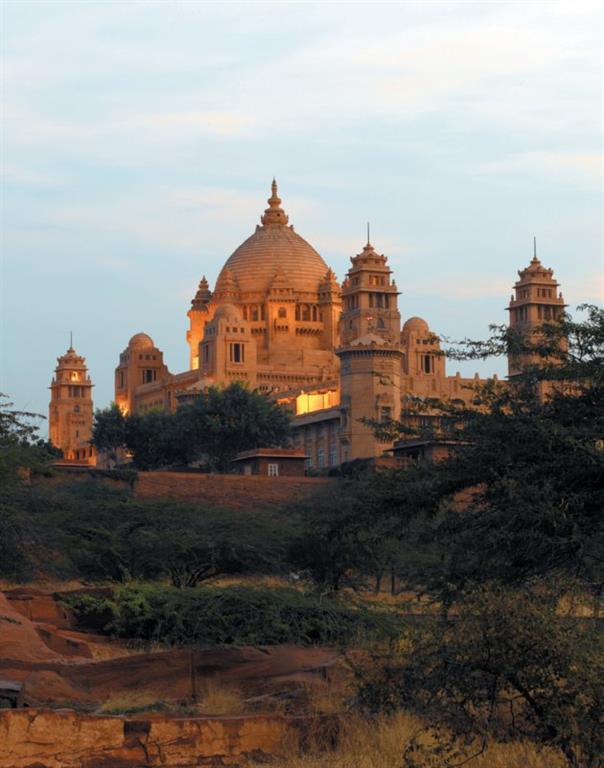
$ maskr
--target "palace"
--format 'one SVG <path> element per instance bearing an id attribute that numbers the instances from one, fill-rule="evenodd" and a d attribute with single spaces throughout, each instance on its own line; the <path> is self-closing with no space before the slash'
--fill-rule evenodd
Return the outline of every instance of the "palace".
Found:
<path id="1" fill-rule="evenodd" d="M 307 454 L 309 466 L 319 469 L 335 466 L 354 459 L 380 456 L 393 445 L 377 438 L 362 419 L 378 421 L 398 420 L 408 396 L 469 400 L 479 377 L 448 376 L 438 340 L 425 320 L 413 316 L 402 324 L 398 304 L 399 292 L 386 258 L 368 242 L 351 260 L 351 267 L 341 285 L 319 253 L 290 226 L 274 180 L 268 205 L 254 233 L 234 251 L 223 266 L 212 292 L 204 276 L 188 310 L 189 370 L 171 374 L 150 335 L 137 332 L 120 355 L 115 374 L 115 401 L 125 414 L 158 408 L 171 410 L 210 387 L 241 381 L 277 400 L 292 412 L 294 444 Z M 511 326 L 530 327 L 559 315 L 565 304 L 551 270 L 543 267 L 535 255 L 529 266 L 520 272 L 509 307 Z M 72 426 L 68 436 L 52 423 L 75 423 L 72 410 L 88 402 L 91 384 L 86 384 L 86 395 L 75 396 L 76 385 L 61 386 L 61 406 L 53 384 L 51 408 L 51 440 L 67 454 L 76 444 Z M 59 361 L 56 382 L 86 374 L 70 358 L 76 353 L 71 349 Z M 510 360 L 510 375 L 517 373 L 518 361 Z"/>

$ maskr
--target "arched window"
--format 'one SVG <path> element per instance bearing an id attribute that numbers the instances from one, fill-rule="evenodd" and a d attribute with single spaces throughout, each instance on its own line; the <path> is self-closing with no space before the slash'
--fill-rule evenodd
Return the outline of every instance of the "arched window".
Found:
<path id="1" fill-rule="evenodd" d="M 302 320 L 305 321 L 309 321 L 310 319 L 310 309 L 309 305 L 305 304 L 303 305 L 302 306 Z"/>
<path id="2" fill-rule="evenodd" d="M 383 329 L 385 328 L 385 324 L 383 318 L 379 317 L 381 318 L 378 318 L 378 327 L 379 329 Z"/>
<path id="3" fill-rule="evenodd" d="M 295 310 L 295 320 L 298 321 L 300 320 L 300 307 L 297 303 Z"/>
<path id="4" fill-rule="evenodd" d="M 247 305 L 244 305 L 243 308 L 243 319 L 246 320 L 248 319 Z"/>
<path id="5" fill-rule="evenodd" d="M 314 306 L 312 308 L 312 320 L 316 322 L 317 318 L 317 308 L 318 307 Z"/>
<path id="6" fill-rule="evenodd" d="M 286 308 L 282 307 L 280 307 L 278 311 L 278 317 L 281 318 L 285 318 L 287 317 L 287 313 Z"/>
<path id="7" fill-rule="evenodd" d="M 252 304 L 251 309 L 251 320 L 254 321 L 258 321 L 259 317 L 258 307 Z"/>

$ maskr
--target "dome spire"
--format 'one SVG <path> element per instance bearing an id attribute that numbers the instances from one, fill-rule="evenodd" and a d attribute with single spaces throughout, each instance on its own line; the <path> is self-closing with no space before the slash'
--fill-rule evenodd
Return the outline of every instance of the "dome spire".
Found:
<path id="1" fill-rule="evenodd" d="M 287 216 L 281 207 L 281 200 L 278 195 L 278 189 L 276 181 L 274 177 L 271 186 L 271 197 L 268 198 L 269 207 L 265 210 L 264 214 L 261 218 L 261 222 L 263 226 L 280 225 L 287 225 L 288 221 L 288 217 Z"/>

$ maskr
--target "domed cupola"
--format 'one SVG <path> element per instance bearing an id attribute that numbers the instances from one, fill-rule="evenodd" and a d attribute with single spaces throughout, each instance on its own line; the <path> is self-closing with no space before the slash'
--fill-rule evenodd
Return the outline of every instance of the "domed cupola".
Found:
<path id="1" fill-rule="evenodd" d="M 269 208 L 266 209 L 263 216 L 261 218 L 262 226 L 271 226 L 280 225 L 284 226 L 288 224 L 289 219 L 281 207 L 282 200 L 279 197 L 277 193 L 277 184 L 275 179 L 273 178 L 271 189 L 272 193 L 270 198 L 266 201 L 269 203 Z"/>
<path id="2" fill-rule="evenodd" d="M 262 299 L 269 290 L 278 271 L 282 272 L 293 291 L 299 294 L 308 294 L 317 293 L 319 285 L 323 280 L 328 267 L 318 252 L 292 229 L 288 217 L 281 206 L 281 199 L 278 195 L 276 181 L 273 180 L 271 194 L 268 200 L 269 206 L 261 217 L 261 224 L 256 227 L 256 231 L 236 249 L 226 262 L 218 278 L 213 298 L 219 300 L 219 290 L 223 290 L 223 283 L 229 272 L 228 280 L 234 281 L 236 289 L 257 300 Z"/>

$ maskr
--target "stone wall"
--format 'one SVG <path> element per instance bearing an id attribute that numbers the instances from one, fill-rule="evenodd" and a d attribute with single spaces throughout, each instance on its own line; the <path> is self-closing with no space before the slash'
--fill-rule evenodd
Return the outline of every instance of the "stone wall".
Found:
<path id="1" fill-rule="evenodd" d="M 246 766 L 250 757 L 266 759 L 268 755 L 282 754 L 295 748 L 311 723 L 317 719 L 262 715 L 221 718 L 187 718 L 153 714 L 127 717 L 88 715 L 69 710 L 18 709 L 0 711 L 0 768 L 154 768 L 190 768 L 202 766 Z M 323 720 L 327 730 L 333 730 L 336 722 Z"/>
<path id="2" fill-rule="evenodd" d="M 154 471 L 139 473 L 135 486 L 135 495 L 140 498 L 151 499 L 167 499 L 181 501 L 197 502 L 222 507 L 246 509 L 260 508 L 300 501 L 308 498 L 319 492 L 334 480 L 327 478 L 295 477 L 276 477 L 167 472 Z"/>

